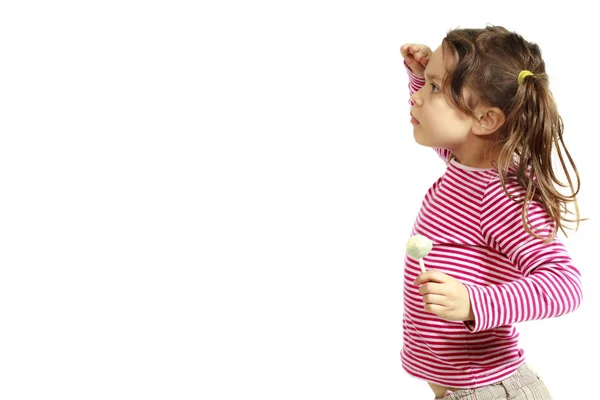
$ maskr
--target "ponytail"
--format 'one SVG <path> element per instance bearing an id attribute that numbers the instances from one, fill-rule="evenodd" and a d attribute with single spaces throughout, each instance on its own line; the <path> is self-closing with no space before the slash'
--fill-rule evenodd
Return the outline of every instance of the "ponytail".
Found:
<path id="1" fill-rule="evenodd" d="M 500 152 L 498 163 L 503 190 L 515 201 L 515 196 L 508 194 L 505 184 L 507 176 L 516 176 L 517 180 L 526 191 L 523 201 L 522 216 L 524 226 L 527 231 L 539 239 L 543 238 L 531 230 L 528 214 L 529 203 L 534 200 L 542 205 L 553 221 L 553 230 L 551 235 L 546 238 L 545 242 L 550 243 L 556 235 L 559 228 L 566 235 L 564 228 L 571 229 L 564 222 L 576 222 L 576 231 L 581 220 L 576 197 L 580 188 L 579 174 L 574 162 L 563 141 L 563 133 L 564 127 L 562 119 L 558 112 L 556 103 L 548 86 L 548 75 L 543 73 L 526 74 L 518 86 L 513 104 L 508 107 L 511 112 L 507 115 L 504 129 L 506 141 Z M 552 161 L 552 148 L 555 147 L 568 184 L 563 183 L 557 178 Z M 575 174 L 577 186 L 575 191 L 559 142 Z M 569 187 L 570 195 L 564 195 L 557 190 L 554 183 L 564 188 Z M 570 212 L 567 205 L 574 202 L 575 213 Z M 566 214 L 575 214 L 575 219 L 567 219 Z M 517 162 L 516 171 L 511 171 L 510 166 Z"/>

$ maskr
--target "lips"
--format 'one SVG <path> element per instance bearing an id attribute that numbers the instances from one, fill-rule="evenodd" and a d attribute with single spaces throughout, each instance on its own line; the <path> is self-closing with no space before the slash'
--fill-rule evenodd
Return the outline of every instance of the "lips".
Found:
<path id="1" fill-rule="evenodd" d="M 411 121 L 413 123 L 419 124 L 419 122 L 414 116 L 412 113 L 412 111 L 410 114 L 412 118 Z"/>

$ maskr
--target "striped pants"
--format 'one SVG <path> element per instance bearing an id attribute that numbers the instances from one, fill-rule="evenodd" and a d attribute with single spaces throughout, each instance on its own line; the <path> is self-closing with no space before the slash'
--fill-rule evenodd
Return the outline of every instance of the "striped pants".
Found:
<path id="1" fill-rule="evenodd" d="M 443 397 L 444 400 L 542 400 L 553 400 L 548 389 L 544 383 L 534 370 L 526 364 L 523 364 L 514 374 L 498 383 L 474 389 L 463 389 L 453 392 L 448 391 L 446 397 Z"/>

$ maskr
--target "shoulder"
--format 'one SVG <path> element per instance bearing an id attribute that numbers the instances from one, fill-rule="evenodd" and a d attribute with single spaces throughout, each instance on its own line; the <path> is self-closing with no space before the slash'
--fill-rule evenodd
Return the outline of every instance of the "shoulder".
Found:
<path id="1" fill-rule="evenodd" d="M 484 206 L 486 204 L 501 202 L 506 203 L 511 197 L 515 198 L 517 202 L 524 200 L 526 192 L 525 188 L 521 185 L 515 177 L 510 175 L 505 178 L 503 182 L 498 172 L 494 170 L 494 173 L 487 182 L 483 197 Z M 511 201 L 515 203 L 515 200 Z"/>
<path id="2" fill-rule="evenodd" d="M 552 221 L 543 205 L 535 199 L 528 201 L 525 208 L 525 201 L 527 193 L 526 188 L 522 186 L 514 175 L 509 175 L 505 178 L 503 183 L 498 173 L 494 178 L 488 181 L 482 199 L 480 219 L 482 225 L 494 225 L 499 224 L 504 225 L 518 222 L 522 223 L 522 218 L 525 214 L 529 220 L 536 225 L 540 224 L 548 226 L 552 224 Z"/>

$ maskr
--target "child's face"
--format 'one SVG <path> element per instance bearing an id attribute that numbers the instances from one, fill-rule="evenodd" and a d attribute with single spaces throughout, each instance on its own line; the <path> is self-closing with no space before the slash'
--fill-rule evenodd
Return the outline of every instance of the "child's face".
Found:
<path id="1" fill-rule="evenodd" d="M 447 53 L 444 60 L 441 45 L 432 54 L 425 70 L 426 83 L 420 90 L 413 94 L 412 99 L 415 103 L 410 112 L 418 122 L 413 122 L 413 134 L 416 142 L 424 146 L 444 148 L 457 151 L 465 144 L 469 135 L 474 119 L 461 111 L 444 96 L 441 91 L 442 80 L 452 64 L 451 55 Z"/>

